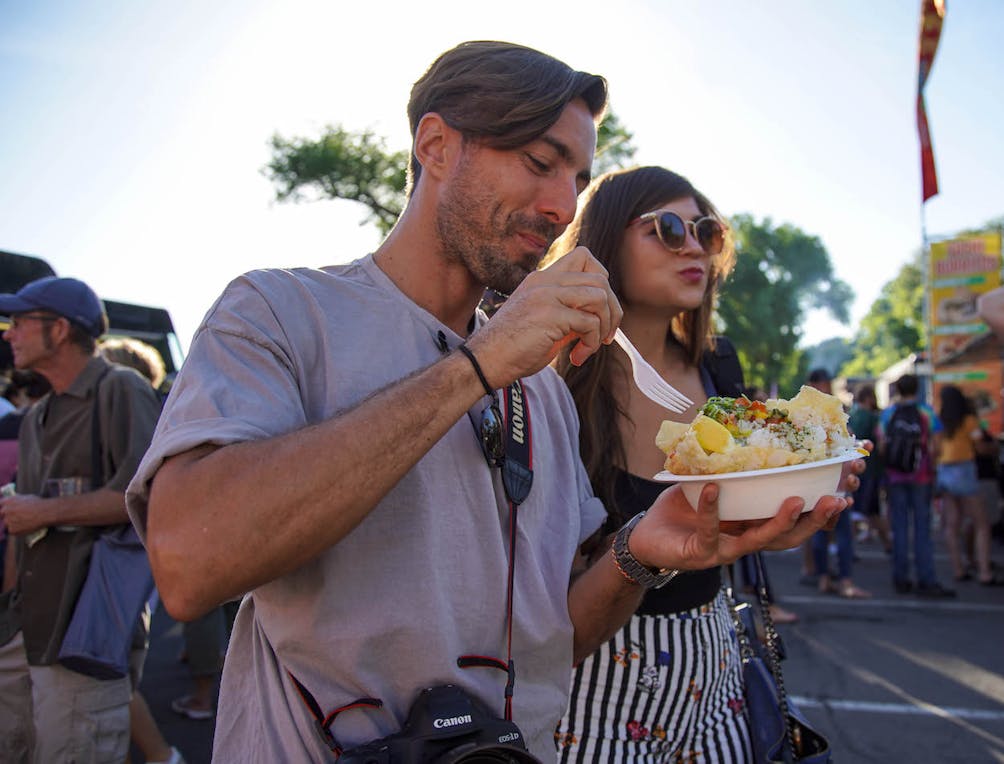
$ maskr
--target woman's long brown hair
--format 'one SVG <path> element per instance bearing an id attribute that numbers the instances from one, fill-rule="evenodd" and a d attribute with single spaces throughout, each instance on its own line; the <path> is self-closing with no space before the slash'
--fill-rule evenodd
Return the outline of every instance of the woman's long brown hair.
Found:
<path id="1" fill-rule="evenodd" d="M 945 433 L 950 439 L 963 424 L 967 416 L 976 414 L 976 409 L 972 402 L 959 387 L 952 385 L 944 385 L 940 391 L 940 408 L 938 414 L 944 428 Z"/>
<path id="2" fill-rule="evenodd" d="M 679 199 L 694 198 L 702 215 L 710 215 L 727 224 L 715 207 L 685 178 L 662 167 L 641 167 L 610 172 L 597 178 L 585 193 L 578 216 L 550 250 L 548 262 L 578 246 L 586 246 L 608 271 L 611 287 L 619 299 L 623 299 L 620 253 L 628 223 L 639 215 Z M 568 348 L 559 356 L 556 366 L 570 388 L 580 419 L 580 451 L 594 491 L 604 503 L 614 527 L 629 518 L 621 517 L 614 495 L 617 468 L 626 465 L 626 453 L 617 417 L 629 418 L 614 394 L 615 375 L 624 375 L 623 368 L 614 361 L 611 348 L 604 346 L 579 368 L 569 363 Z M 735 260 L 731 236 L 727 235 L 725 250 L 711 259 L 707 290 L 700 308 L 673 316 L 666 341 L 682 345 L 691 364 L 698 365 L 705 350 L 713 348 L 713 313 L 719 286 L 732 269 Z"/>

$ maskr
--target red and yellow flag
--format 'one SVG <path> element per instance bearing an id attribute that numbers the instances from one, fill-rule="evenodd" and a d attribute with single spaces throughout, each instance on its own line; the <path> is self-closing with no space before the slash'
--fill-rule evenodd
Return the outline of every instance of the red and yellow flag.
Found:
<path id="1" fill-rule="evenodd" d="M 919 45 L 917 105 L 917 121 L 921 152 L 922 186 L 922 198 L 924 202 L 939 192 L 933 152 L 927 118 L 923 92 L 938 45 L 946 9 L 945 0 L 921 0 L 921 21 Z"/>

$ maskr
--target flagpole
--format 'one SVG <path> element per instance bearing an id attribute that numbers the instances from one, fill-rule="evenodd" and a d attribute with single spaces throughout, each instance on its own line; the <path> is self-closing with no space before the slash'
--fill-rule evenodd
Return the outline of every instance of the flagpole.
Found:
<path id="1" fill-rule="evenodd" d="M 925 385 L 927 404 L 933 404 L 933 382 L 934 370 L 933 341 L 932 300 L 931 257 L 926 225 L 926 200 L 922 199 L 920 207 L 920 215 L 922 242 L 921 260 L 924 288 L 923 317 L 925 329 L 925 345 L 924 349 L 926 365 L 929 369 L 929 384 Z"/>
<path id="2" fill-rule="evenodd" d="M 922 242 L 922 253 L 921 260 L 923 269 L 924 299 L 923 309 L 926 341 L 925 348 L 926 363 L 930 370 L 931 384 L 926 385 L 928 397 L 933 393 L 934 359 L 933 355 L 932 288 L 930 243 L 928 239 L 926 220 L 926 203 L 929 198 L 938 194 L 938 183 L 923 93 L 937 49 L 946 9 L 944 0 L 921 0 L 920 29 L 918 52 L 917 115 L 917 126 L 921 152 L 921 184 L 922 188 L 920 214 Z"/>

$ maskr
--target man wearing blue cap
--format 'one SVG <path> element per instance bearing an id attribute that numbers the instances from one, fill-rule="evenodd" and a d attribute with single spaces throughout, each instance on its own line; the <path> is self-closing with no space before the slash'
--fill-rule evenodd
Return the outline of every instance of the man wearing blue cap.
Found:
<path id="1" fill-rule="evenodd" d="M 48 277 L 30 283 L 15 294 L 0 295 L 0 314 L 11 316 L 10 326 L 3 335 L 12 348 L 15 367 L 44 375 L 53 389 L 26 414 L 20 432 L 16 495 L 0 498 L 0 518 L 15 541 L 18 569 L 16 586 L 0 603 L 0 761 L 73 761 L 122 762 L 128 753 L 130 678 L 102 680 L 64 668 L 57 662 L 60 646 L 84 579 L 97 527 L 128 523 L 123 493 L 148 445 L 159 415 L 159 403 L 150 385 L 135 371 L 109 363 L 96 353 L 96 341 L 109 327 L 102 303 L 90 287 L 77 279 Z M 92 421 L 97 415 L 97 455 Z"/>

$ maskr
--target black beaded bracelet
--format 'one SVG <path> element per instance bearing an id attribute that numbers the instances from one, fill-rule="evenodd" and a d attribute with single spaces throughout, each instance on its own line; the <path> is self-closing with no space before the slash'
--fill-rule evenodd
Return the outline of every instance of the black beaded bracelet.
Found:
<path id="1" fill-rule="evenodd" d="M 471 350 L 463 343 L 457 347 L 470 361 L 488 396 L 494 396 L 494 390 L 488 383 L 479 363 Z"/>

